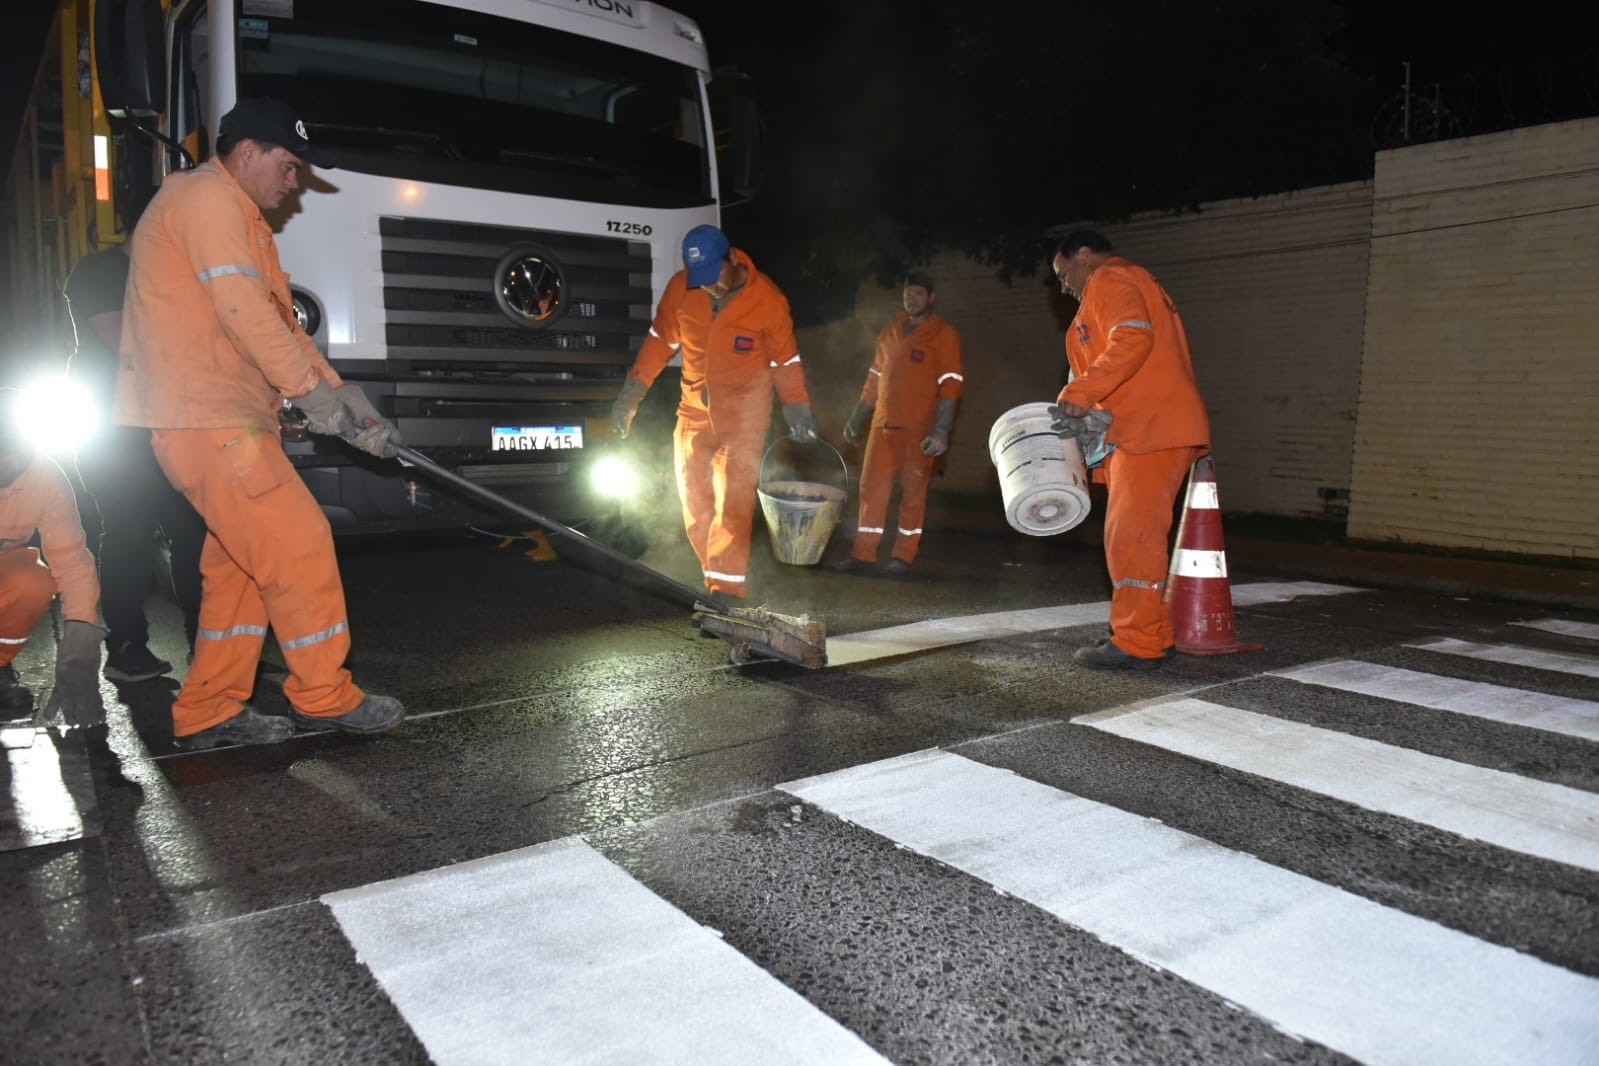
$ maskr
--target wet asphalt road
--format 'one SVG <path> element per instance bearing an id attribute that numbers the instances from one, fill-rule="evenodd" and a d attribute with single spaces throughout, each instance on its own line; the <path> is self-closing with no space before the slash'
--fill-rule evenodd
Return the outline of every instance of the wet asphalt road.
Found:
<path id="1" fill-rule="evenodd" d="M 1595 743 L 1437 711 L 1396 717 L 1390 700 L 1297 687 L 1266 672 L 1329 658 L 1353 658 L 1590 701 L 1599 699 L 1595 678 L 1429 654 L 1404 645 L 1437 636 L 1585 651 L 1580 642 L 1508 625 L 1542 615 L 1532 606 L 1383 590 L 1239 608 L 1238 631 L 1267 648 L 1244 656 L 1180 657 L 1154 673 L 1102 674 L 1073 667 L 1069 651 L 1104 634 L 1098 624 L 1028 634 L 814 672 L 774 662 L 734 667 L 725 643 L 698 635 L 687 607 L 584 566 L 576 557 L 534 562 L 523 543 L 468 537 L 342 551 L 358 682 L 404 701 L 409 720 L 378 739 L 306 735 L 274 748 L 175 755 L 166 718 L 172 682 L 122 687 L 106 751 L 89 748 L 99 810 L 82 841 L 0 854 L 0 887 L 12 908 L 1 1023 L 12 1062 L 423 1062 L 428 1052 L 319 901 L 325 894 L 577 835 L 895 1062 L 1344 1062 L 1343 1054 L 1303 1041 L 1006 894 L 795 801 L 775 785 L 935 746 L 1151 818 L 1304 875 L 1587 976 L 1599 977 L 1599 874 L 1468 839 L 1068 723 L 1083 714 L 1185 693 L 1591 793 L 1599 790 Z M 750 603 L 822 617 L 837 635 L 920 621 L 1108 599 L 1098 545 L 934 528 L 912 577 L 846 577 L 776 564 L 757 542 Z M 693 584 L 693 560 L 678 537 L 664 537 L 644 559 Z M 157 601 L 157 652 L 182 661 L 174 609 Z M 262 711 L 283 710 L 270 661 L 256 697 Z M 1247 581 L 1248 560 L 1233 559 L 1235 582 Z"/>

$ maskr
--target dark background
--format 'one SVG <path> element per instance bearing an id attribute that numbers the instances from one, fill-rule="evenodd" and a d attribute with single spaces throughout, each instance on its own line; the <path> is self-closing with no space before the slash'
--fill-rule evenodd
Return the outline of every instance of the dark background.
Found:
<path id="1" fill-rule="evenodd" d="M 724 0 L 680 0 L 672 6 L 700 22 L 716 66 L 732 64 L 755 78 L 767 126 L 767 180 L 757 201 L 727 210 L 724 225 L 787 289 L 801 321 L 828 318 L 844 309 L 861 279 L 886 279 L 939 249 L 960 248 L 991 264 L 1003 276 L 1034 273 L 1043 259 L 1046 227 L 1083 219 L 1115 220 L 1146 209 L 1180 210 L 1216 198 L 1263 194 L 1370 176 L 1373 149 L 1404 143 L 1399 93 L 1411 62 L 1411 139 L 1467 134 L 1599 113 L 1599 4 L 1577 9 L 1549 0 L 1504 4 L 1337 3 L 1331 0 L 1121 0 L 1116 6 L 1009 0 L 910 3 L 823 1 L 763 6 Z M 0 165 L 7 168 L 54 4 L 51 0 L 7 0 L 9 27 L 0 48 Z"/>

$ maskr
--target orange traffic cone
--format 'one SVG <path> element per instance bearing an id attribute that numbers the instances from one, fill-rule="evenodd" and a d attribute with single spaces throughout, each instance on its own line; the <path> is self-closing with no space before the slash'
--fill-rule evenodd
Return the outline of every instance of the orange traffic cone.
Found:
<path id="1" fill-rule="evenodd" d="M 1166 597 L 1178 652 L 1196 655 L 1214 655 L 1259 650 L 1264 646 L 1259 643 L 1240 643 L 1236 638 L 1213 461 L 1208 455 L 1197 460 L 1192 467 L 1187 498 L 1168 575 Z"/>

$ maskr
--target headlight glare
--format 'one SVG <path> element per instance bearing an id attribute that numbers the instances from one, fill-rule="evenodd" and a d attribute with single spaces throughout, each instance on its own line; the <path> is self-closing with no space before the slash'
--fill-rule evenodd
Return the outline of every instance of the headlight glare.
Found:
<path id="1" fill-rule="evenodd" d="M 642 489 L 642 480 L 638 471 L 632 462 L 619 455 L 608 455 L 599 459 L 592 467 L 590 473 L 590 483 L 597 495 L 606 498 L 625 501 L 637 497 Z"/>
<path id="2" fill-rule="evenodd" d="M 94 395 L 84 385 L 62 374 L 50 374 L 35 379 L 20 389 L 16 395 L 12 410 L 6 413 L 13 421 L 18 438 L 38 451 L 58 458 L 69 457 L 94 441 L 103 430 L 104 412 Z"/>

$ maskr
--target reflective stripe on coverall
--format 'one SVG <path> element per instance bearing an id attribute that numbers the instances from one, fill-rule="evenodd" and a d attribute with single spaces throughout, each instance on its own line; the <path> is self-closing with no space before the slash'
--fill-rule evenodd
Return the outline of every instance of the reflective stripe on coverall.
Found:
<path id="1" fill-rule="evenodd" d="M 344 600 L 328 522 L 282 451 L 276 420 L 282 398 L 303 395 L 322 379 L 337 387 L 341 380 L 293 319 L 285 275 L 267 222 L 230 174 L 213 161 L 189 172 L 169 176 L 146 210 L 133 236 L 115 410 L 118 423 L 148 427 L 161 469 L 206 522 L 208 532 L 201 560 L 203 590 L 195 658 L 172 710 L 176 736 L 192 735 L 234 716 L 250 693 L 265 631 L 273 628 L 291 674 L 283 689 L 297 711 L 317 717 L 348 713 L 365 698 L 342 665 L 350 647 Z"/>
<path id="2" fill-rule="evenodd" d="M 99 624 L 99 586 L 93 555 L 89 552 L 71 486 L 55 461 L 45 456 L 36 456 L 11 485 L 0 489 L 0 666 L 8 665 L 16 658 L 59 590 L 64 619 Z M 25 545 L 38 531 L 43 552 Z"/>
<path id="3" fill-rule="evenodd" d="M 744 287 L 729 296 L 718 313 L 705 289 L 687 287 L 685 272 L 679 271 L 667 285 L 651 329 L 628 376 L 650 386 L 678 349 L 682 351 L 682 389 L 674 435 L 675 469 L 686 532 L 701 565 L 706 587 L 714 592 L 744 599 L 758 468 L 770 422 L 774 386 L 783 404 L 810 403 L 786 298 L 741 249 L 731 253 L 750 272 Z"/>
<path id="4" fill-rule="evenodd" d="M 959 399 L 963 391 L 963 370 L 959 331 L 934 312 L 928 311 L 919 326 L 908 335 L 903 331 L 909 316 L 903 310 L 878 335 L 874 359 L 861 395 L 861 403 L 874 409 L 861 472 L 858 523 L 851 555 L 858 560 L 875 563 L 885 528 L 888 504 L 896 477 L 902 488 L 893 556 L 908 564 L 916 559 L 923 530 L 929 479 L 938 457 L 922 454 L 921 443 L 934 426 L 939 399 Z"/>
<path id="5" fill-rule="evenodd" d="M 1080 307 L 1065 337 L 1072 378 L 1057 400 L 1086 407 L 1103 406 L 1114 416 L 1106 439 L 1117 448 L 1094 476 L 1108 486 L 1104 549 L 1113 585 L 1111 616 L 1114 645 L 1139 658 L 1159 658 L 1172 641 L 1172 629 L 1163 596 L 1169 561 L 1168 544 L 1176 495 L 1192 462 L 1210 450 L 1209 420 L 1194 377 L 1186 335 L 1172 299 L 1149 272 L 1119 257 L 1110 257 L 1088 278 Z"/>

